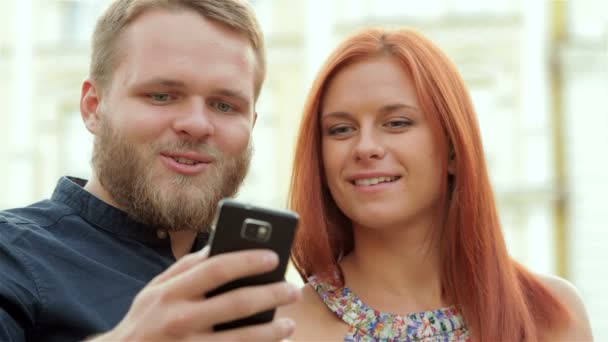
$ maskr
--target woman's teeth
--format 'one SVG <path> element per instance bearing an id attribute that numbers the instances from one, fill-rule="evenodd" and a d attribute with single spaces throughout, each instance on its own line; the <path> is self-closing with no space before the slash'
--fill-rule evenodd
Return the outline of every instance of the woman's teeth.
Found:
<path id="1" fill-rule="evenodd" d="M 363 179 L 358 179 L 354 181 L 354 184 L 358 186 L 368 186 L 386 182 L 392 182 L 400 178 L 399 176 L 393 176 L 389 177 L 379 177 Z"/>

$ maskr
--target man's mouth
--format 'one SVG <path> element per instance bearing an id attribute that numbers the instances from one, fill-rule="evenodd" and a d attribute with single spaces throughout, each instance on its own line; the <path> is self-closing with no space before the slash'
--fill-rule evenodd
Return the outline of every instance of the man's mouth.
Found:
<path id="1" fill-rule="evenodd" d="M 180 164 L 189 165 L 195 165 L 201 163 L 201 162 L 194 160 L 189 159 L 181 157 L 170 157 L 178 163 Z"/>
<path id="2" fill-rule="evenodd" d="M 175 152 L 173 153 L 161 153 L 161 158 L 164 162 L 166 167 L 175 172 L 186 175 L 198 175 L 209 167 L 214 161 L 213 157 L 203 154 L 195 152 Z"/>

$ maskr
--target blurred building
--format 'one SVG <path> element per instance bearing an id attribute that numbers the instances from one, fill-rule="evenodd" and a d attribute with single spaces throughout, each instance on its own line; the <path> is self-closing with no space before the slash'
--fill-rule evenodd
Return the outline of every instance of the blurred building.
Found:
<path id="1" fill-rule="evenodd" d="M 601 0 L 560 1 L 540 0 L 536 1 L 376 0 L 253 0 L 266 35 L 269 57 L 269 75 L 258 106 L 259 117 L 254 131 L 255 153 L 251 172 L 240 195 L 242 199 L 266 205 L 284 206 L 300 112 L 311 81 L 323 60 L 340 39 L 363 26 L 410 26 L 418 29 L 439 44 L 459 67 L 471 91 L 479 117 L 491 174 L 510 251 L 517 259 L 538 272 L 560 274 L 575 283 L 587 305 L 596 340 L 608 340 L 608 277 L 603 272 L 608 251 L 603 245 L 608 239 L 608 211 L 604 207 L 604 194 L 608 193 L 608 159 L 603 151 L 608 147 L 608 111 L 602 101 L 608 94 L 608 3 Z M 87 76 L 90 34 L 96 19 L 109 0 L 0 0 L 0 126 L 0 157 L 6 162 L 0 170 L 0 209 L 22 205 L 49 196 L 58 178 L 65 174 L 88 177 L 92 139 L 82 125 L 78 107 L 81 81 Z"/>

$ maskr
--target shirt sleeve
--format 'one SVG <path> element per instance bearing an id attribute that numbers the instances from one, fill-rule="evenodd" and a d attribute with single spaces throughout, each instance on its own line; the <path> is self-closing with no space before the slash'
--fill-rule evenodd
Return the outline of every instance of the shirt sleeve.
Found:
<path id="1" fill-rule="evenodd" d="M 36 309 L 39 303 L 37 286 L 32 276 L 32 271 L 26 259 L 26 254 L 21 251 L 22 247 L 17 247 L 15 243 L 15 226 L 5 223 L 0 223 L 0 341 L 26 341 L 28 336 L 34 331 Z"/>

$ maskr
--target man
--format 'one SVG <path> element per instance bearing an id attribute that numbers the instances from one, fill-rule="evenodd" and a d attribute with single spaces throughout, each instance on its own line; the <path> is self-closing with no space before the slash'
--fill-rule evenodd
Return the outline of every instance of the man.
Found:
<path id="1" fill-rule="evenodd" d="M 94 35 L 90 78 L 82 83 L 81 112 L 86 127 L 95 137 L 91 180 L 62 178 L 51 198 L 32 206 L 0 212 L 0 341 L 71 341 L 84 339 L 153 341 L 184 340 L 279 340 L 293 333 L 294 323 L 290 320 L 276 320 L 271 323 L 215 333 L 213 325 L 293 302 L 299 298 L 300 291 L 286 283 L 240 289 L 209 299 L 204 298 L 205 293 L 233 279 L 269 271 L 279 264 L 276 255 L 268 251 L 251 251 L 227 254 L 207 259 L 205 245 L 209 226 L 219 199 L 235 194 L 247 171 L 251 153 L 251 133 L 257 115 L 254 108 L 265 75 L 265 60 L 262 37 L 252 10 L 238 0 L 119 0 L 114 2 L 98 21 Z"/>

